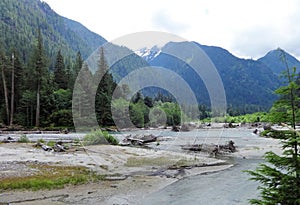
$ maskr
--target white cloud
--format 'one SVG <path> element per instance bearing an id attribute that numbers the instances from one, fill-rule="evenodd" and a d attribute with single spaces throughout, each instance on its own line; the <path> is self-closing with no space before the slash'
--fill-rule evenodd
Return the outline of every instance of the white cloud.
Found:
<path id="1" fill-rule="evenodd" d="M 186 24 L 177 20 L 173 19 L 172 16 L 168 15 L 166 10 L 162 10 L 155 12 L 152 19 L 154 26 L 156 29 L 176 34 L 178 34 L 182 33 L 188 29 L 189 25 Z"/>
<path id="2" fill-rule="evenodd" d="M 56 11 L 60 14 L 67 17 L 78 21 L 110 41 L 127 34 L 144 31 L 166 31 L 180 36 L 186 39 L 196 41 L 202 44 L 213 45 L 222 47 L 239 56 L 246 57 L 259 57 L 271 49 L 275 49 L 281 47 L 296 56 L 300 57 L 299 41 L 300 37 L 300 27 L 298 27 L 298 22 L 300 18 L 300 2 L 296 0 L 267 0 L 263 1 L 259 0 L 208 0 L 191 0 L 187 1 L 177 0 L 154 0 L 150 1 L 140 0 L 111 0 L 107 1 L 91 0 L 44 0 Z"/>

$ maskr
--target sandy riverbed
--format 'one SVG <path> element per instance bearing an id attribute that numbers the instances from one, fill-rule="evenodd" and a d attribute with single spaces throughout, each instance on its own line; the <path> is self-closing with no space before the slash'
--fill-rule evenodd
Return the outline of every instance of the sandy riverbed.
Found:
<path id="1" fill-rule="evenodd" d="M 70 204 L 103 204 L 107 205 L 114 204 L 134 204 L 148 194 L 158 190 L 174 182 L 180 178 L 206 172 L 217 171 L 225 169 L 231 166 L 218 159 L 197 156 L 181 153 L 177 153 L 169 151 L 156 150 L 139 148 L 114 146 L 106 145 L 85 147 L 85 150 L 73 152 L 63 153 L 47 152 L 41 149 L 34 148 L 31 144 L 8 143 L 0 145 L 0 176 L 3 177 L 26 175 L 32 171 L 25 165 L 32 163 L 45 163 L 59 165 L 78 165 L 88 167 L 99 173 L 108 175 L 119 174 L 125 178 L 121 180 L 109 180 L 96 183 L 76 186 L 71 186 L 58 190 L 48 190 L 29 192 L 31 191 L 7 191 L 0 194 L 0 202 L 14 204 Z M 192 166 L 196 165 L 201 167 L 185 169 L 167 169 L 179 162 L 187 163 Z"/>
<path id="2" fill-rule="evenodd" d="M 25 174 L 31 171 L 25 164 L 35 162 L 62 165 L 76 165 L 85 166 L 102 174 L 119 174 L 125 178 L 121 180 L 109 180 L 77 186 L 68 186 L 63 189 L 55 190 L 25 191 L 7 191 L 0 193 L 0 204 L 5 203 L 26 205 L 59 204 L 94 204 L 113 205 L 138 204 L 145 198 L 151 194 L 185 177 L 223 170 L 233 166 L 222 160 L 203 155 L 199 155 L 176 152 L 165 150 L 159 150 L 105 145 L 84 147 L 87 149 L 79 151 L 64 153 L 46 152 L 41 149 L 33 148 L 32 144 L 27 144 L 10 143 L 8 144 L 0 144 L 0 176 L 4 176 Z M 244 143 L 233 156 L 239 158 L 251 158 L 255 157 L 260 158 L 267 151 L 271 151 L 280 152 L 280 146 L 278 141 L 273 139 L 267 139 L 256 136 L 250 139 L 246 138 Z M 193 165 L 198 167 L 181 169 L 167 169 L 181 161 Z"/>

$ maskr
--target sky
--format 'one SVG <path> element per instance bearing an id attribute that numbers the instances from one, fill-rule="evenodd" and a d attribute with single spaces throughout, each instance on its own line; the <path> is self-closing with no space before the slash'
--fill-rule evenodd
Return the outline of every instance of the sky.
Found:
<path id="1" fill-rule="evenodd" d="M 300 60 L 300 0 L 181 0 L 83 0 L 45 0 L 55 12 L 63 16 L 80 22 L 90 30 L 100 35 L 109 41 L 112 41 L 126 35 L 138 32 L 151 31 L 159 31 L 171 33 L 189 41 L 195 41 L 204 45 L 218 46 L 224 48 L 236 56 L 243 58 L 251 58 L 256 59 L 262 57 L 269 51 L 280 47 Z"/>

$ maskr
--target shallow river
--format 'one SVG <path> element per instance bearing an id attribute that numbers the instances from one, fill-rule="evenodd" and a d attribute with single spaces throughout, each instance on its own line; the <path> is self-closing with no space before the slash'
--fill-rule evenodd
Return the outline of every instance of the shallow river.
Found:
<path id="1" fill-rule="evenodd" d="M 224 205 L 240 205 L 249 204 L 248 199 L 255 198 L 260 194 L 257 190 L 258 183 L 249 180 L 249 175 L 243 172 L 243 170 L 254 170 L 258 164 L 263 162 L 262 156 L 266 151 L 278 149 L 278 142 L 271 139 L 263 138 L 253 134 L 253 128 L 243 128 L 241 129 L 202 129 L 189 132 L 184 132 L 176 133 L 169 130 L 144 130 L 125 132 L 122 134 L 114 134 L 117 138 L 121 139 L 125 136 L 130 135 L 138 135 L 153 134 L 157 136 L 161 136 L 159 143 L 153 143 L 149 146 L 156 149 L 178 151 L 182 152 L 181 145 L 191 144 L 195 143 L 199 144 L 204 143 L 224 144 L 230 140 L 233 140 L 239 152 L 229 156 L 223 156 L 222 158 L 235 165 L 228 169 L 223 171 L 184 178 L 174 183 L 143 198 L 139 204 L 146 205 L 154 205 L 158 204 L 167 205 L 205 205 L 209 204 L 213 205 L 217 204 Z M 42 138 L 53 139 L 67 139 L 82 138 L 84 134 L 69 134 L 67 135 L 28 135 L 29 140 L 37 140 Z M 206 153 L 192 153 L 199 155 L 209 155 Z"/>
<path id="2" fill-rule="evenodd" d="M 161 190 L 150 195 L 141 202 L 141 204 L 146 205 L 160 204 L 169 205 L 204 205 L 208 204 L 233 205 L 233 204 L 240 205 L 249 204 L 248 199 L 257 197 L 259 193 L 256 188 L 258 184 L 255 182 L 247 180 L 250 176 L 243 172 L 243 170 L 253 169 L 263 160 L 244 159 L 246 160 L 237 160 L 235 166 L 227 170 L 219 172 L 185 178 L 168 186 Z"/>
<path id="3" fill-rule="evenodd" d="M 145 205 L 161 204 L 166 205 L 205 205 L 209 204 L 232 205 L 234 204 L 239 205 L 249 204 L 249 199 L 259 197 L 259 192 L 257 189 L 258 183 L 254 181 L 249 180 L 249 175 L 243 172 L 243 170 L 254 170 L 257 166 L 259 164 L 263 162 L 262 155 L 266 151 L 264 147 L 270 146 L 272 150 L 272 142 L 276 146 L 272 139 L 265 139 L 253 134 L 253 129 L 243 129 L 222 129 L 200 130 L 191 132 L 179 133 L 174 133 L 167 131 L 147 131 L 150 133 L 167 137 L 169 136 L 173 137 L 173 142 L 161 142 L 157 149 L 181 150 L 179 145 L 187 143 L 217 143 L 222 144 L 232 139 L 241 152 L 233 156 L 227 156 L 223 158 L 234 164 L 234 166 L 226 170 L 218 172 L 184 178 L 146 197 L 140 204 Z M 130 134 L 138 134 L 142 131 L 138 131 Z"/>

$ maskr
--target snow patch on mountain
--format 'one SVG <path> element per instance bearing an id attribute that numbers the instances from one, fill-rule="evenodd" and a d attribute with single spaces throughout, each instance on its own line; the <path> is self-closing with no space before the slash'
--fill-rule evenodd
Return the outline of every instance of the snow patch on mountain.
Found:
<path id="1" fill-rule="evenodd" d="M 148 62 L 152 61 L 155 58 L 161 53 L 161 48 L 157 46 L 152 46 L 154 47 L 150 48 L 145 47 L 135 51 L 135 55 L 136 54 L 140 56 L 145 60 Z"/>

